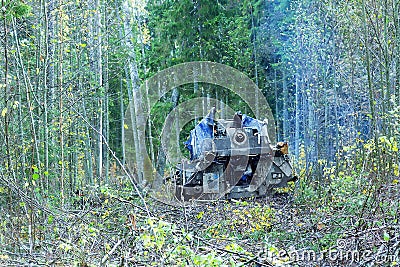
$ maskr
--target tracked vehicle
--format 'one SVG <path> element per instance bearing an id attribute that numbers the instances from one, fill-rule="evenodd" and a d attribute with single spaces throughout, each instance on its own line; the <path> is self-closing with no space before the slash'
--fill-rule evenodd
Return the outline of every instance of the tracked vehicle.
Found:
<path id="1" fill-rule="evenodd" d="M 175 194 L 178 199 L 183 201 L 194 200 L 208 200 L 253 197 L 261 197 L 272 193 L 274 188 L 287 186 L 288 182 L 297 179 L 293 174 L 292 167 L 288 153 L 288 143 L 282 142 L 272 145 L 268 133 L 268 122 L 255 119 L 237 111 L 231 120 L 215 119 L 215 108 L 213 108 L 207 116 L 191 131 L 188 140 L 184 143 L 190 154 L 190 161 L 182 161 L 176 168 L 175 178 L 176 186 Z"/>

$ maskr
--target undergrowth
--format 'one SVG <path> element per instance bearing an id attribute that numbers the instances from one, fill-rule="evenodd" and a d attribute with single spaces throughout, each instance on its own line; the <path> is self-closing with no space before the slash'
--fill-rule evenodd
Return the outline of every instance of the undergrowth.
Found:
<path id="1" fill-rule="evenodd" d="M 55 208 L 48 204 L 24 205 L 18 203 L 9 203 L 20 210 L 21 216 L 11 216 L 10 210 L 3 209 L 0 213 L 5 214 L 0 220 L 0 265 L 15 265 L 122 266 L 324 266 L 397 266 L 399 261 L 400 241 L 399 220 L 399 177 L 397 153 L 397 143 L 392 139 L 382 137 L 372 141 L 359 141 L 352 146 L 345 147 L 337 155 L 341 160 L 341 165 L 330 165 L 323 161 L 318 162 L 306 171 L 303 157 L 297 164 L 300 169 L 298 182 L 289 184 L 288 188 L 277 190 L 277 195 L 265 198 L 220 201 L 182 207 L 169 206 L 150 198 L 145 198 L 149 210 L 145 209 L 140 199 L 132 194 L 133 190 L 127 184 L 124 190 L 118 190 L 112 186 L 106 185 L 83 189 L 75 198 L 71 199 L 68 207 L 64 209 Z M 30 208 L 31 217 L 22 216 Z"/>

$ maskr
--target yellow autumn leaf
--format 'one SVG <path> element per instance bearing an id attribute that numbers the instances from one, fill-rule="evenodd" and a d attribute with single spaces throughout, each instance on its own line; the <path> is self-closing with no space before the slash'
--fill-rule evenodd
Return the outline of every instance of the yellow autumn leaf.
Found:
<path id="1" fill-rule="evenodd" d="M 146 45 L 150 43 L 151 38 L 150 31 L 144 23 L 142 31 L 142 41 L 144 45 Z"/>
<path id="2" fill-rule="evenodd" d="M 395 176 L 399 176 L 399 167 L 396 163 L 395 165 L 394 163 L 393 170 Z"/>
<path id="3" fill-rule="evenodd" d="M 394 142 L 392 147 L 392 151 L 394 152 L 398 152 L 398 149 L 397 144 L 398 143 Z"/>
<path id="4" fill-rule="evenodd" d="M 129 128 L 127 124 L 124 124 L 124 129 L 128 129 Z"/>
<path id="5" fill-rule="evenodd" d="M 4 108 L 1 113 L 1 116 L 4 117 L 6 116 L 8 109 L 6 108 Z"/>
<path id="6" fill-rule="evenodd" d="M 204 212 L 199 212 L 196 217 L 198 218 L 196 219 L 202 219 L 202 218 L 204 214 Z"/>

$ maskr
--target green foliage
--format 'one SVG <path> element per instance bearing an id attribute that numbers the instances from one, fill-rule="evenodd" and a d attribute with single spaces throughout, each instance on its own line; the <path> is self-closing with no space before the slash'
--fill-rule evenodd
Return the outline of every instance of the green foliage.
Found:
<path id="1" fill-rule="evenodd" d="M 14 1 L 13 0 L 14 4 L 11 9 L 12 9 L 12 11 L 11 13 L 14 17 L 19 18 L 29 15 L 32 9 L 32 7 L 22 2 L 18 1 Z"/>
<path id="2" fill-rule="evenodd" d="M 155 250 L 161 256 L 157 261 L 167 265 L 180 266 L 236 266 L 240 265 L 233 256 L 223 258 L 215 252 L 200 253 L 194 250 L 191 244 L 197 238 L 183 229 L 178 229 L 176 225 L 161 220 L 157 221 L 149 219 L 146 224 L 142 226 L 145 232 L 138 237 L 138 241 L 143 244 L 145 250 L 142 257 L 145 259 L 152 257 Z M 242 253 L 245 255 L 246 250 L 234 243 L 230 243 L 224 248 L 233 253 Z M 158 264 L 155 261 L 154 264 Z"/>
<path id="3" fill-rule="evenodd" d="M 8 0 L 4 1 L 4 5 L 2 7 L 2 13 L 0 14 L 0 18 L 10 20 L 14 17 L 15 18 L 19 19 L 30 15 L 32 10 L 32 7 L 24 2 L 24 1 L 17 0 L 19 1 Z"/>

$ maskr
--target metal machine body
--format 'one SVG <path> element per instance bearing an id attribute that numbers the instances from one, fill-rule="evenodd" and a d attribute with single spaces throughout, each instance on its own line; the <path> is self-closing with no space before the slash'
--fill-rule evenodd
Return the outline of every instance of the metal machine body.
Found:
<path id="1" fill-rule="evenodd" d="M 191 155 L 191 160 L 178 164 L 175 176 L 176 186 L 175 196 L 180 200 L 208 200 L 266 196 L 271 193 L 273 188 L 287 186 L 288 182 L 295 179 L 292 172 L 292 167 L 288 154 L 288 144 L 283 142 L 271 145 L 268 133 L 268 121 L 260 121 L 237 112 L 231 120 L 215 119 L 215 109 L 213 108 L 210 112 L 191 132 L 189 139 L 185 144 Z"/>

